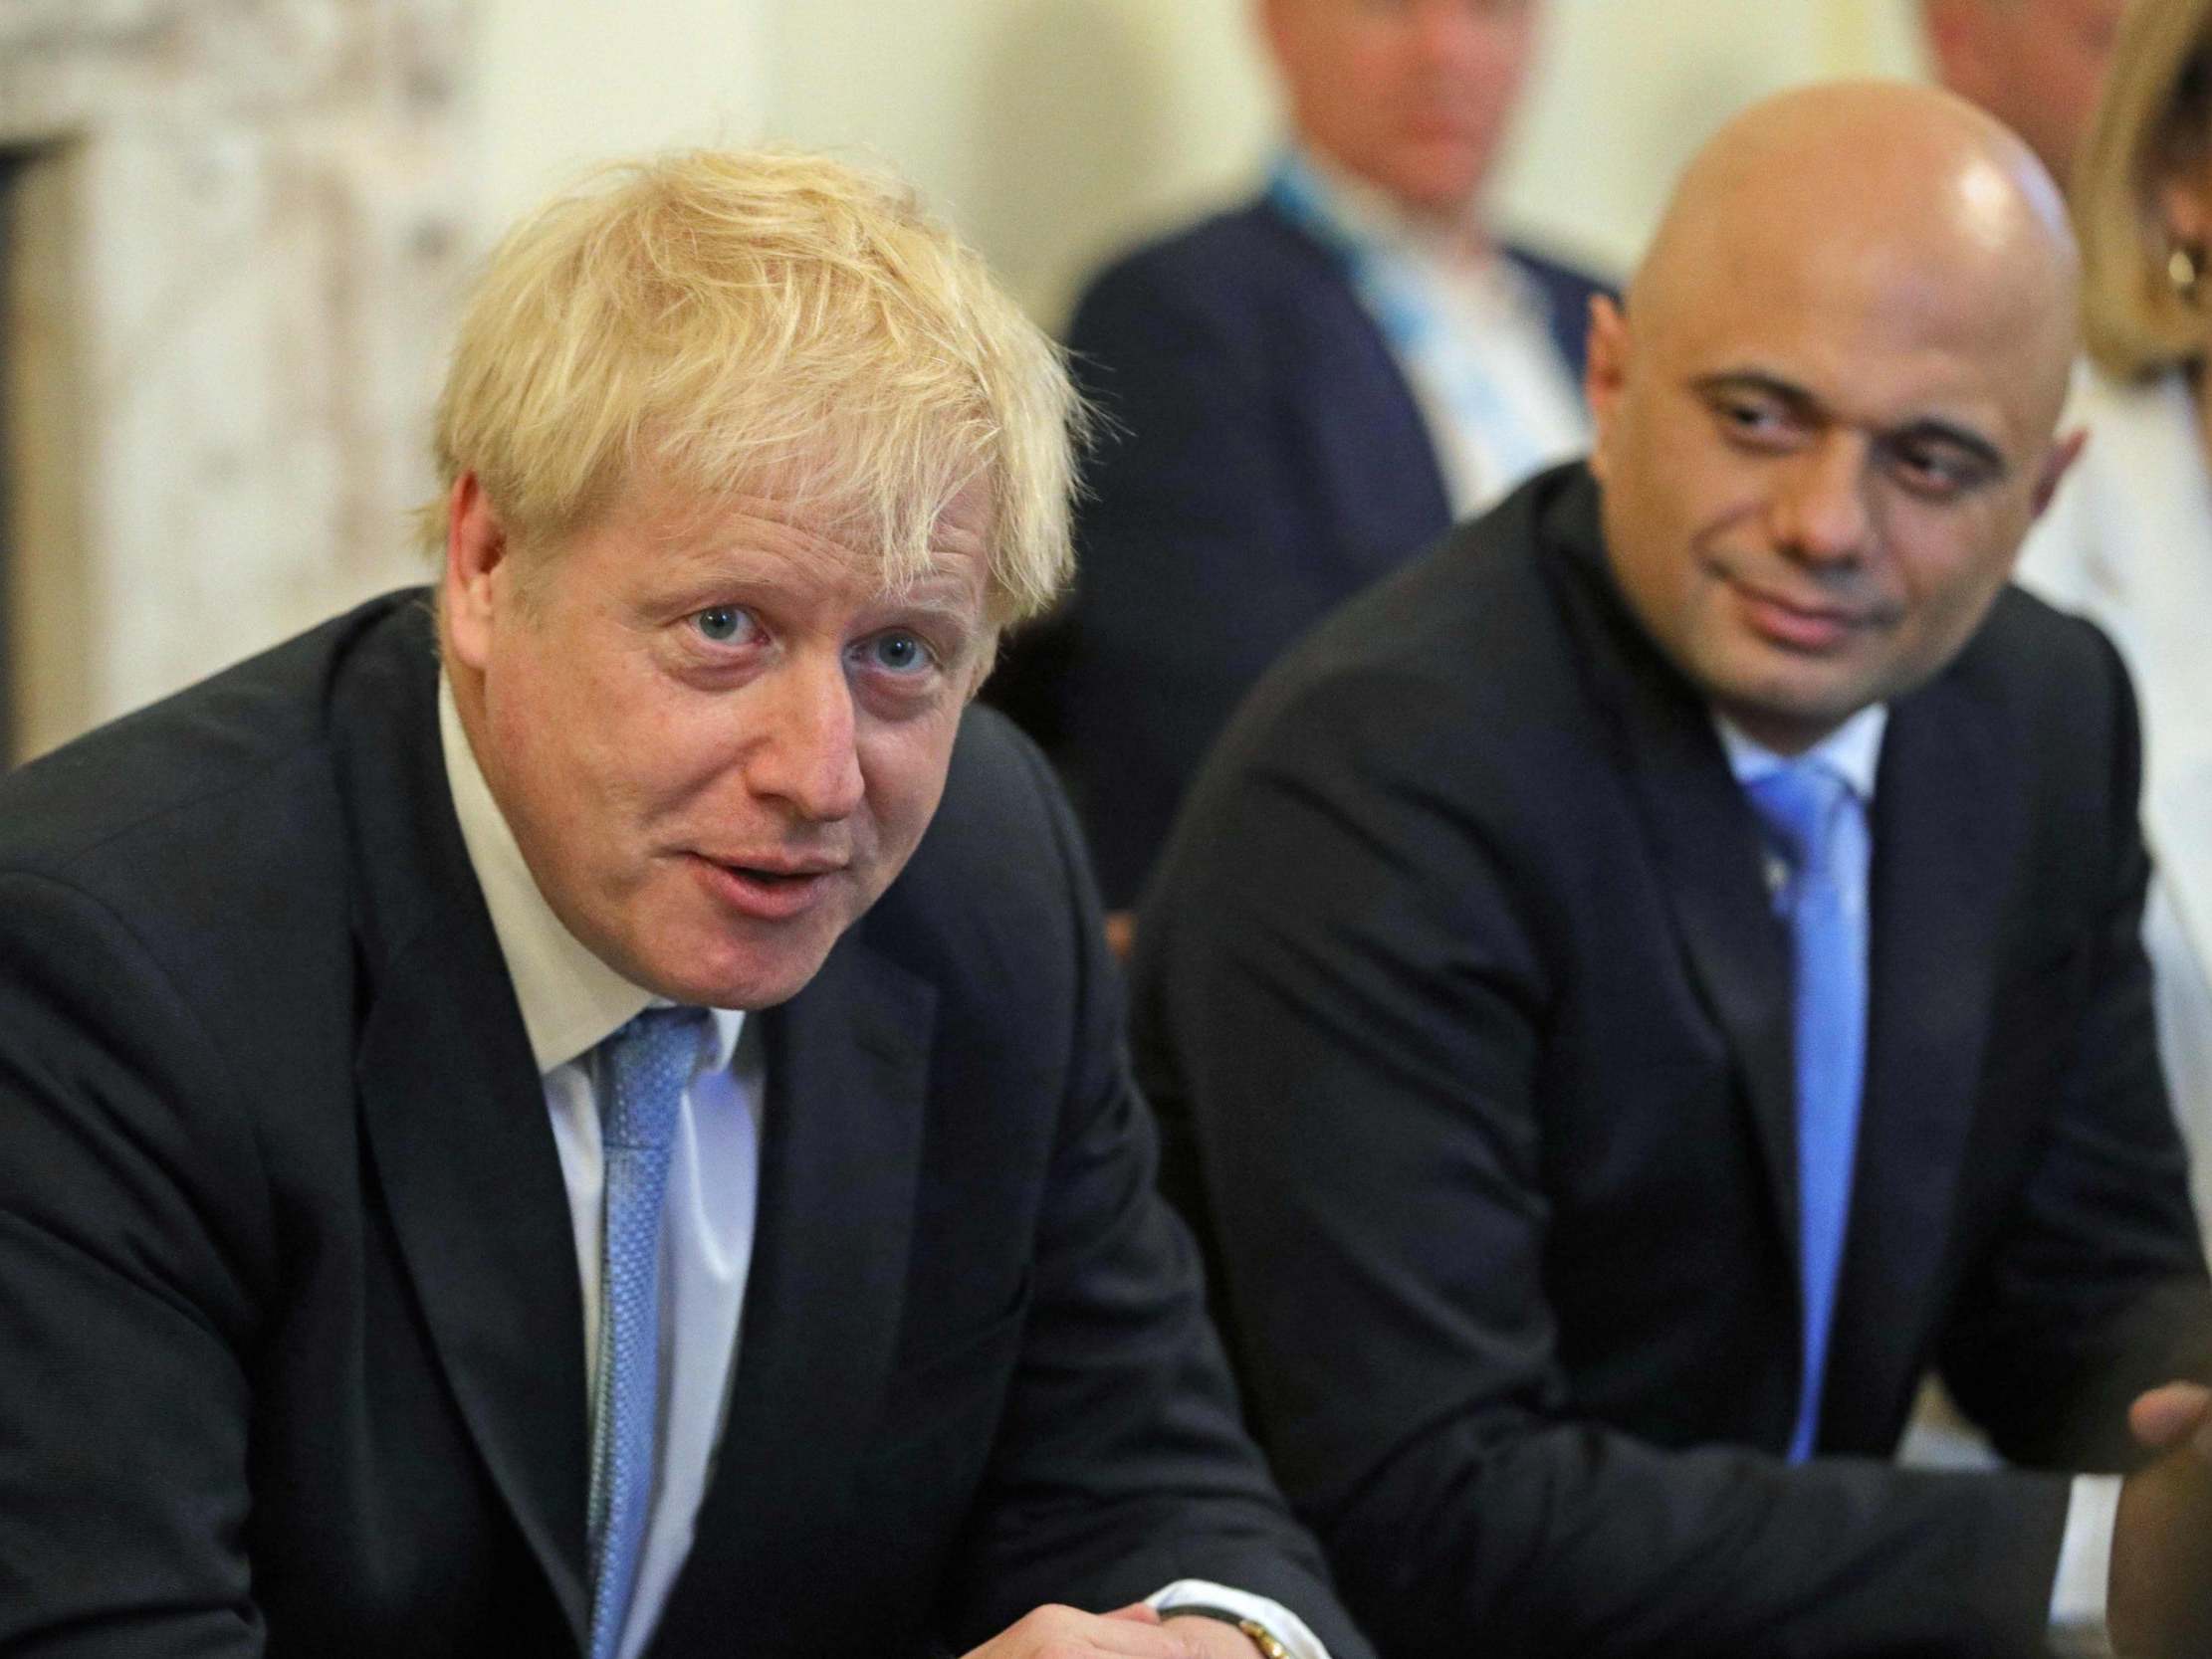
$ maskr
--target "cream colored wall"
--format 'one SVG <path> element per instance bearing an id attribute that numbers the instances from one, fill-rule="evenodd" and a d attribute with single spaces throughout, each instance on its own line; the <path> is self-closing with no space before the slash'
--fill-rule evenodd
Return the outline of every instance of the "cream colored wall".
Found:
<path id="1" fill-rule="evenodd" d="M 596 159 L 675 144 L 741 141 L 758 134 L 769 103 L 771 16 L 779 0 L 478 0 L 479 15 L 473 48 L 475 98 L 483 154 L 478 203 L 483 224 L 495 232 Z"/>
<path id="2" fill-rule="evenodd" d="M 1119 241 L 1240 188 L 1255 174 L 1274 132 L 1273 100 L 1248 32 L 1245 0 L 482 0 L 486 218 L 502 223 L 588 156 L 661 143 L 771 136 L 879 157 L 908 174 L 985 250 L 1038 314 L 1056 321 L 1079 274 Z M 1616 271 L 1634 259 L 1675 167 L 1712 126 L 1747 100 L 1794 81 L 1836 73 L 1911 73 L 1917 60 L 1909 0 L 1551 0 L 1547 49 L 1514 151 L 1497 186 L 1500 216 L 1536 240 Z"/>

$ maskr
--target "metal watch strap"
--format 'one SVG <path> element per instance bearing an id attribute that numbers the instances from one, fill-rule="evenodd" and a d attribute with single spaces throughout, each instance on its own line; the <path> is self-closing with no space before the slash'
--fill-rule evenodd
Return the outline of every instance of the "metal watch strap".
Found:
<path id="1" fill-rule="evenodd" d="M 1287 1649 L 1264 1625 L 1227 1609 L 1201 1603 L 1180 1603 L 1160 1610 L 1163 1620 L 1183 1616 L 1204 1617 L 1231 1625 L 1247 1637 L 1264 1659 L 1293 1659 Z"/>

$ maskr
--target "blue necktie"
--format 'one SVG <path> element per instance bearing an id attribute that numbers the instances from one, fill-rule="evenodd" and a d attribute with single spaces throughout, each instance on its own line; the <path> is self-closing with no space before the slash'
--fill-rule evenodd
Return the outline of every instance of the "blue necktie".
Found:
<path id="1" fill-rule="evenodd" d="M 1750 798 L 1790 867 L 1776 898 L 1777 911 L 1790 926 L 1793 945 L 1793 1020 L 1804 1367 L 1790 1458 L 1802 1462 L 1814 1449 L 1850 1206 L 1864 1071 L 1867 1001 L 1865 921 L 1845 843 L 1858 840 L 1860 804 L 1847 781 L 1819 761 L 1799 761 L 1748 783 Z"/>
<path id="2" fill-rule="evenodd" d="M 590 1659 L 613 1659 L 620 1642 L 645 1539 L 655 1472 L 655 1432 L 658 1404 L 660 1221 L 679 1102 L 696 1066 L 705 1015 L 697 1008 L 654 1008 L 638 1015 L 602 1044 L 601 1116 L 604 1177 L 603 1243 L 596 1374 L 592 1402 L 593 1440 L 588 1520 L 592 1589 Z"/>

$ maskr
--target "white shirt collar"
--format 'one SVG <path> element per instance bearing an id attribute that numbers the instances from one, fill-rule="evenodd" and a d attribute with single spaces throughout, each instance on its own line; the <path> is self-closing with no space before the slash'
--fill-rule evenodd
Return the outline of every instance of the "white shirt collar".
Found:
<path id="1" fill-rule="evenodd" d="M 1542 305 L 1521 272 L 1498 254 L 1493 240 L 1481 231 L 1478 216 L 1470 205 L 1465 217 L 1469 238 L 1458 237 L 1435 222 L 1412 213 L 1388 193 L 1300 141 L 1290 147 L 1318 192 L 1327 218 L 1352 242 L 1406 258 L 1460 283 L 1479 285 L 1498 303 L 1524 308 Z"/>
<path id="2" fill-rule="evenodd" d="M 1887 716 L 1886 705 L 1878 703 L 1860 711 L 1820 741 L 1798 756 L 1784 756 L 1755 741 L 1715 710 L 1713 720 L 1737 782 L 1747 784 L 1802 759 L 1819 759 L 1839 774 L 1853 790 L 1863 806 L 1871 806 Z"/>
<path id="3" fill-rule="evenodd" d="M 448 676 L 440 673 L 439 729 L 446 774 L 468 856 L 482 892 L 513 984 L 541 1077 L 583 1055 L 644 1009 L 669 1002 L 623 977 L 576 939 L 547 903 L 484 776 L 462 725 Z M 745 1020 L 743 1011 L 712 1009 L 718 1048 L 712 1063 L 717 1070 L 729 1065 Z"/>

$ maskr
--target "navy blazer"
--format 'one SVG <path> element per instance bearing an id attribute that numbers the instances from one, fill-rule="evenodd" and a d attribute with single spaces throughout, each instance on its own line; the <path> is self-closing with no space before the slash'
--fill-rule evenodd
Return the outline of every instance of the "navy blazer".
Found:
<path id="1" fill-rule="evenodd" d="M 567 1200 L 528 1040 L 446 788 L 435 717 L 436 655 L 421 601 L 384 599 L 0 779 L 0 1650 L 12 1655 L 575 1655 L 585 1630 L 588 1456 L 582 1318 Z M 768 1063 L 757 1235 L 723 1441 L 651 1655 L 917 1655 L 973 1645 L 1040 1601 L 1117 1606 L 1185 1574 L 1244 1585 L 1300 1610 L 1340 1656 L 1364 1654 L 1240 1432 L 1185 1235 L 1152 1191 L 1152 1129 L 1120 1058 L 1118 996 L 1073 829 L 1041 758 L 988 712 L 965 722 L 940 811 L 907 869 L 792 1000 L 761 1015 Z"/>
<path id="2" fill-rule="evenodd" d="M 1324 1538 L 1348 1598 L 1392 1659 L 1518 1658 L 2042 1654 L 2071 1472 L 2127 1463 L 2126 1405 L 2140 1387 L 2212 1371 L 2212 1300 L 2156 1055 L 2139 923 L 2148 864 L 2136 824 L 2137 734 L 2125 673 L 2096 629 L 2010 590 L 1948 669 L 1891 705 L 1872 809 L 1869 1044 L 1853 1202 L 1815 1462 L 1786 1465 L 1802 1375 L 1789 945 L 1766 889 L 1759 831 L 1701 697 L 1643 634 L 1610 577 L 1594 481 L 1579 465 L 1543 475 L 1436 552 L 1347 606 L 1264 677 L 1198 781 L 1137 928 L 1134 1016 L 1140 1076 L 1170 1131 L 1169 1178 L 1207 1218 L 1251 1407 L 1286 1489 Z M 1941 1476 L 1886 1463 L 1931 1365 L 2008 1458 L 2043 1471 Z"/>
<path id="3" fill-rule="evenodd" d="M 1077 589 L 1057 620 L 1015 646 L 987 694 L 1038 735 L 1061 768 L 1085 822 L 1109 906 L 1132 903 L 1201 757 L 1244 692 L 1286 644 L 1339 603 L 1442 534 L 1451 519 L 1440 466 L 1412 390 L 1339 259 L 1263 199 L 1128 255 L 1098 277 L 1081 300 L 1068 337 L 1085 387 L 1107 421 L 1080 509 Z M 1579 379 L 1592 280 L 1514 249 L 1507 253 L 1545 299 L 1563 363 Z"/>

